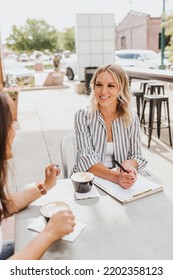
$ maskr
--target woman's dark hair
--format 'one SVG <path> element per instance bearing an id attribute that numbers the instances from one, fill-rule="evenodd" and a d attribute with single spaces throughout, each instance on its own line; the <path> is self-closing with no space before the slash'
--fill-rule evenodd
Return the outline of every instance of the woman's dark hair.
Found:
<path id="1" fill-rule="evenodd" d="M 8 138 L 8 133 L 10 128 L 12 124 L 12 115 L 8 99 L 9 97 L 4 93 L 0 93 L 0 204 L 1 202 L 0 209 L 0 223 L 2 219 L 2 218 L 7 216 L 8 214 L 7 203 L 7 199 L 6 195 L 5 186 L 7 182 L 7 162 L 6 149 Z"/>

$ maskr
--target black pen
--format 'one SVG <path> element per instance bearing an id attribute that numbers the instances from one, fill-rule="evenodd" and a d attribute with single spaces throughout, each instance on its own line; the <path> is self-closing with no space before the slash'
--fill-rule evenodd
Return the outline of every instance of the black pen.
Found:
<path id="1" fill-rule="evenodd" d="M 129 173 L 118 161 L 114 160 L 117 166 L 119 166 L 122 170 L 124 172 Z"/>

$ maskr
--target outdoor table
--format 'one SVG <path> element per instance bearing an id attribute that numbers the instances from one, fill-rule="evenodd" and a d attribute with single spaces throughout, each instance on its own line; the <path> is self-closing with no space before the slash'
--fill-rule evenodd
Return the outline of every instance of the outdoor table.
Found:
<path id="1" fill-rule="evenodd" d="M 74 196 L 74 191 L 70 179 L 58 179 L 57 184 L 48 194 L 43 196 L 25 209 L 16 214 L 15 239 L 15 251 L 22 249 L 38 233 L 27 229 L 27 226 L 32 223 L 34 219 L 40 216 L 40 206 L 53 201 L 61 201 L 65 202 L 70 206 L 76 217 L 76 221 L 86 224 L 86 226 L 74 242 L 59 240 L 52 245 L 43 256 L 42 259 L 81 260 L 135 260 L 133 259 L 144 260 L 150 259 L 157 260 L 167 260 L 173 258 L 173 223 L 172 219 L 173 207 L 173 187 L 164 186 L 164 190 L 160 192 L 138 200 L 125 204 L 120 203 L 109 195 L 99 189 L 98 190 L 101 195 L 99 198 L 93 198 L 82 200 L 77 200 Z"/>
<path id="2" fill-rule="evenodd" d="M 173 83 L 173 71 L 169 70 L 151 69 L 140 68 L 134 67 L 123 67 L 123 68 L 126 72 L 128 75 L 130 80 L 133 79 L 143 79 L 150 80 L 152 79 L 166 82 Z"/>

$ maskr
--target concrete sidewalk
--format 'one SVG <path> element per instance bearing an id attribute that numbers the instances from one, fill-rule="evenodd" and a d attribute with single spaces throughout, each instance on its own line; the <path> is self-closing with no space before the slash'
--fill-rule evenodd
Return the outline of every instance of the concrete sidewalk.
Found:
<path id="1" fill-rule="evenodd" d="M 51 162 L 58 163 L 61 167 L 60 143 L 64 135 L 68 134 L 73 130 L 74 116 L 75 112 L 80 108 L 88 104 L 89 96 L 84 94 L 81 95 L 74 93 L 74 82 L 66 82 L 67 88 L 54 89 L 34 91 L 25 91 L 20 93 L 19 100 L 18 118 L 16 136 L 14 143 L 14 156 L 13 165 L 15 169 L 16 179 L 15 185 L 25 184 L 26 182 L 39 181 L 44 177 L 44 167 Z M 62 178 L 62 173 L 59 178 Z"/>
<path id="2" fill-rule="evenodd" d="M 60 143 L 63 137 L 73 131 L 74 115 L 78 109 L 88 104 L 89 100 L 89 96 L 84 94 L 78 94 L 74 92 L 74 82 L 65 81 L 65 85 L 68 87 L 56 89 L 22 91 L 19 96 L 18 117 L 16 136 L 13 147 L 14 153 L 14 158 L 10 161 L 10 166 L 14 175 L 12 179 L 13 183 L 12 184 L 13 188 L 20 185 L 32 182 L 38 182 L 44 178 L 44 168 L 51 162 L 57 163 L 61 166 Z M 166 185 L 172 186 L 172 178 L 171 174 L 173 161 L 173 149 L 169 144 L 168 129 L 161 130 L 161 139 L 158 139 L 156 135 L 156 131 L 154 131 L 150 149 L 147 148 L 148 137 L 142 132 L 142 146 L 143 154 L 148 161 L 147 169 L 157 176 Z M 173 90 L 166 88 L 166 95 L 168 95 L 170 99 L 171 129 L 173 137 Z M 5 236 L 10 237 L 12 232 L 11 230 L 9 234 L 9 227 L 7 223 Z M 131 83 L 133 88 L 139 88 L 139 81 Z M 131 106 L 136 110 L 136 104 L 134 99 Z M 58 177 L 63 179 L 63 173 Z"/>

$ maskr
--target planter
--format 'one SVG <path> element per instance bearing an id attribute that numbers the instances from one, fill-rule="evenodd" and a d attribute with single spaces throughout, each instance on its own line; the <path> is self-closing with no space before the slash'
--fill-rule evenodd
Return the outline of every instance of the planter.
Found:
<path id="1" fill-rule="evenodd" d="M 43 86 L 56 86 L 63 85 L 64 77 L 66 72 L 62 70 L 58 71 L 55 71 L 49 72 L 47 77 L 46 78 L 46 79 L 43 84 Z"/>

